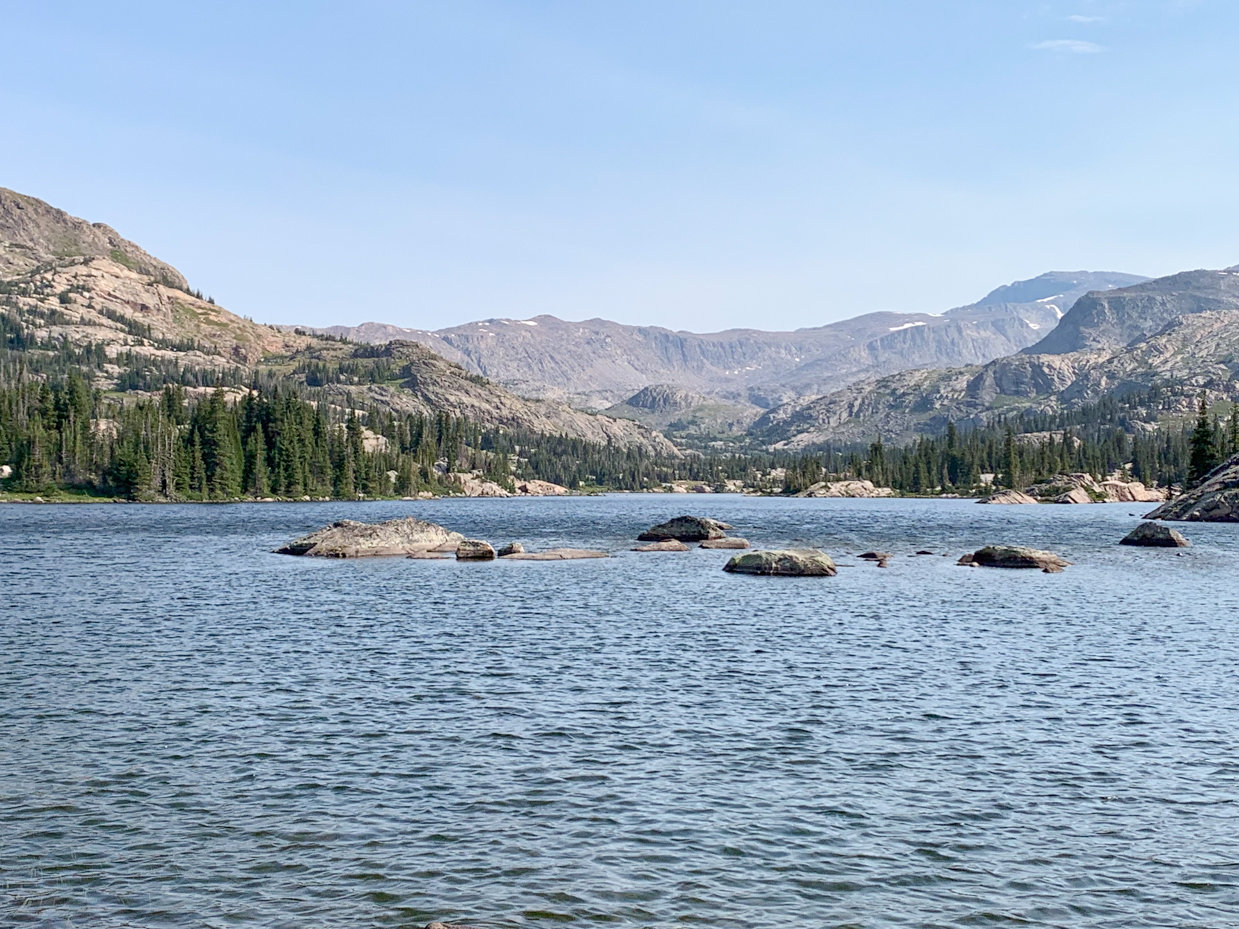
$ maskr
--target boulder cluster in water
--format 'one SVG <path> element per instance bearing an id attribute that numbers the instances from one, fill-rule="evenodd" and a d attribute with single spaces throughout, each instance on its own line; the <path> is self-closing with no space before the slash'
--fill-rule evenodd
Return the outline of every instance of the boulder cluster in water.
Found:
<path id="1" fill-rule="evenodd" d="M 471 539 L 431 522 L 407 517 L 372 525 L 344 519 L 278 548 L 275 553 L 312 557 L 343 558 L 399 556 L 415 559 L 445 558 L 454 554 L 458 561 L 520 560 L 525 561 L 558 561 L 607 558 L 606 552 L 568 547 L 528 553 L 521 542 L 510 542 L 497 549 L 485 540 Z M 726 536 L 732 525 L 706 517 L 683 515 L 641 532 L 635 552 L 689 552 L 689 542 L 696 542 L 701 549 L 744 549 L 728 561 L 722 569 L 728 573 L 780 576 L 835 576 L 838 568 L 829 555 L 817 549 L 775 549 L 748 551 L 750 544 L 746 539 Z M 990 545 L 961 557 L 957 563 L 961 566 L 1040 570 L 1056 574 L 1072 563 L 1051 552 L 1019 546 Z M 1190 544 L 1179 532 L 1152 522 L 1144 522 L 1119 542 L 1125 546 L 1183 548 Z M 1190 514 L 1221 493 L 1239 495 L 1239 472 L 1231 484 L 1209 491 L 1209 481 L 1201 488 L 1215 497 L 1201 495 L 1186 504 L 1182 511 Z M 858 556 L 882 569 L 888 567 L 893 554 L 874 550 Z M 1154 518 L 1167 509 L 1169 503 L 1153 513 Z M 921 549 L 916 555 L 934 554 Z M 1160 518 L 1194 518 L 1177 515 Z M 990 502 L 1023 502 L 994 500 Z"/>

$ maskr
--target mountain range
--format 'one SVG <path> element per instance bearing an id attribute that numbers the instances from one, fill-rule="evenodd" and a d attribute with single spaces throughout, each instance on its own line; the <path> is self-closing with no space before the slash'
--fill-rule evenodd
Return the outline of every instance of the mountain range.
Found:
<path id="1" fill-rule="evenodd" d="M 819 327 L 786 332 L 740 329 L 701 334 L 594 319 L 575 322 L 544 315 L 525 320 L 493 318 L 435 331 L 408 329 L 381 323 L 329 327 L 314 331 L 377 345 L 393 339 L 416 341 L 448 359 L 524 395 L 565 399 L 581 407 L 598 409 L 624 403 L 638 391 L 656 385 L 689 392 L 708 403 L 730 405 L 737 421 L 799 397 L 820 395 L 858 380 L 913 368 L 979 364 L 1030 347 L 1055 327 L 1067 309 L 1084 293 L 1124 287 L 1146 279 L 1136 274 L 1084 272 L 1053 272 L 996 289 L 978 302 L 939 314 L 874 312 Z"/>
<path id="2" fill-rule="evenodd" d="M 796 449 L 884 438 L 897 443 L 944 430 L 948 422 L 982 424 L 1003 413 L 1064 411 L 1109 396 L 1139 397 L 1150 406 L 1149 420 L 1186 413 L 1203 389 L 1215 400 L 1239 400 L 1239 268 L 1190 271 L 1155 279 L 1115 272 L 1052 272 L 997 288 L 974 303 L 938 314 L 870 313 L 820 327 L 778 333 L 749 328 L 702 334 L 592 319 L 577 323 L 542 315 L 529 320 L 489 319 L 431 332 L 376 323 L 324 329 L 263 325 L 231 313 L 193 291 L 182 274 L 104 224 L 85 222 L 32 197 L 0 188 L 0 332 L 9 346 L 20 344 L 30 372 L 53 356 L 87 366 L 97 388 L 118 393 L 150 391 L 163 382 L 244 384 L 260 378 L 316 390 L 337 407 L 461 415 L 479 424 L 679 455 L 672 439 L 730 434 L 752 445 Z"/>
<path id="3" fill-rule="evenodd" d="M 1151 419 L 1189 414 L 1203 389 L 1212 401 L 1239 401 L 1239 265 L 1228 269 L 1184 272 L 1107 292 L 1086 294 L 1073 305 L 1054 331 L 1025 351 L 980 365 L 908 371 L 882 378 L 864 380 L 819 397 L 790 402 L 764 413 L 750 429 L 764 443 L 785 448 L 807 448 L 822 444 L 869 441 L 880 434 L 896 443 L 945 430 L 947 423 L 980 424 L 995 413 L 1048 412 L 1072 409 L 1108 396 L 1144 397 Z"/>

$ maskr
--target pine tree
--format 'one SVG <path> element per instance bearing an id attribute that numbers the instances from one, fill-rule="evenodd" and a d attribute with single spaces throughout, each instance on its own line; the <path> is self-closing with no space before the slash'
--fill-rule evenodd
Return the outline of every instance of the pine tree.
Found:
<path id="1" fill-rule="evenodd" d="M 1192 486 L 1199 483 L 1218 465 L 1214 427 L 1210 421 L 1206 394 L 1203 390 L 1199 397 L 1197 421 L 1190 439 L 1190 453 L 1188 478 Z"/>

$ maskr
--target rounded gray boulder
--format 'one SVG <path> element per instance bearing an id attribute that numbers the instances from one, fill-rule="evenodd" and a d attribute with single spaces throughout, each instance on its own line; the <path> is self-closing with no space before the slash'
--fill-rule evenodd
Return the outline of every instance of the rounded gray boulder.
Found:
<path id="1" fill-rule="evenodd" d="M 761 550 L 748 552 L 732 557 L 722 569 L 727 572 L 756 575 L 777 576 L 836 576 L 837 568 L 831 557 L 816 549 L 793 550 Z"/>

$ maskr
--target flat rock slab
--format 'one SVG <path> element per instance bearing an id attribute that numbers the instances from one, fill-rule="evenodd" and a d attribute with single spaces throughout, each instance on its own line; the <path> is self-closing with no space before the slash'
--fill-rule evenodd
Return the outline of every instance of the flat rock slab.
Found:
<path id="1" fill-rule="evenodd" d="M 538 561 L 559 561 L 604 558 L 609 557 L 607 553 L 599 551 L 564 548 L 560 548 L 541 552 L 522 552 L 503 556 L 503 560 Z"/>
<path id="2" fill-rule="evenodd" d="M 1189 547 L 1190 543 L 1183 535 L 1176 530 L 1151 522 L 1144 522 L 1120 541 L 1121 545 L 1149 547 L 1182 548 Z"/>
<path id="3" fill-rule="evenodd" d="M 709 518 L 685 515 L 655 526 L 639 535 L 637 540 L 643 542 L 653 542 L 671 539 L 687 542 L 697 542 L 705 540 L 722 538 L 727 530 L 733 528 L 729 525 Z"/>
<path id="4" fill-rule="evenodd" d="M 699 547 L 703 549 L 738 550 L 751 548 L 750 543 L 746 539 L 727 537 L 729 538 L 703 540 Z"/>
<path id="5" fill-rule="evenodd" d="M 311 557 L 346 558 L 392 556 L 405 556 L 420 552 L 435 551 L 453 552 L 464 537 L 459 533 L 450 531 L 439 525 L 411 517 L 370 524 L 347 520 L 341 520 L 315 532 L 276 549 L 274 553 Z"/>
<path id="6" fill-rule="evenodd" d="M 1058 573 L 1071 563 L 1050 552 L 1023 547 L 1003 546 L 988 546 L 970 554 L 966 554 L 959 559 L 958 564 L 967 566 L 1018 569 L 1039 569 L 1047 573 Z"/>
<path id="7" fill-rule="evenodd" d="M 801 550 L 758 550 L 735 556 L 728 561 L 722 570 L 732 573 L 772 576 L 835 576 L 838 568 L 826 553 L 813 549 Z"/>
<path id="8" fill-rule="evenodd" d="M 406 556 L 409 560 L 442 560 L 448 558 L 448 554 L 428 551 L 426 552 L 415 552 Z"/>
<path id="9" fill-rule="evenodd" d="M 1016 490 L 1003 490 L 978 500 L 977 503 L 986 504 L 1013 505 L 1018 504 L 1035 504 L 1040 501 L 1026 493 Z"/>
<path id="10" fill-rule="evenodd" d="M 649 543 L 645 545 L 634 547 L 631 551 L 638 552 L 684 552 L 689 550 L 689 546 L 679 540 L 673 539 L 668 539 L 660 541 Z"/>

